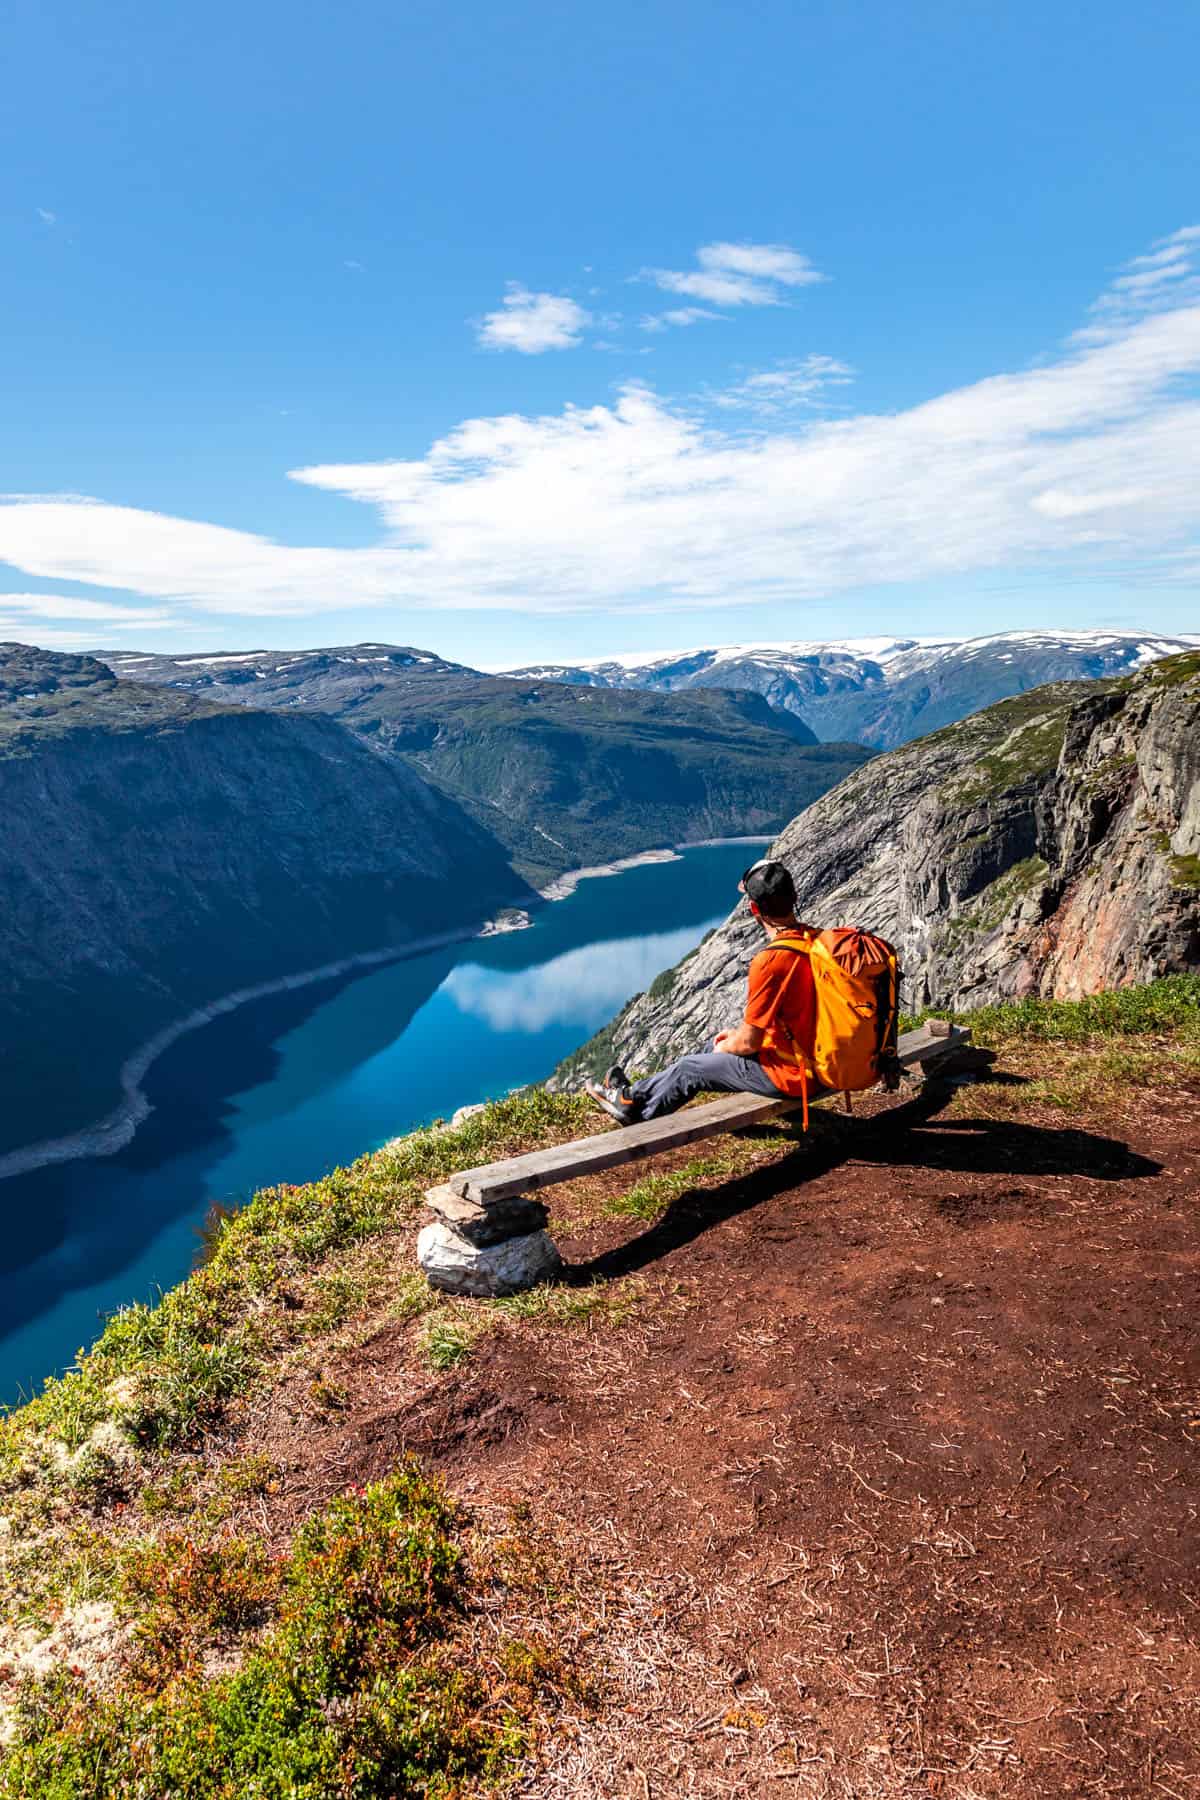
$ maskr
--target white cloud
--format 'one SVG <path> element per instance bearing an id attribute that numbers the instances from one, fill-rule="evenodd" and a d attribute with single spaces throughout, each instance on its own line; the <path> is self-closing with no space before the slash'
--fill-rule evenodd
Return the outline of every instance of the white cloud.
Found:
<path id="1" fill-rule="evenodd" d="M 57 213 L 39 206 L 35 209 L 38 217 L 46 226 L 54 226 L 57 222 Z"/>
<path id="2" fill-rule="evenodd" d="M 688 610 L 765 601 L 801 603 L 851 589 L 1004 568 L 1055 570 L 1083 577 L 1117 566 L 1125 573 L 1186 581 L 1200 551 L 1200 304 L 1146 305 L 1135 317 L 1128 297 L 1100 335 L 1072 343 L 1041 367 L 986 378 L 895 414 L 779 420 L 770 409 L 803 400 L 807 381 L 841 378 L 837 364 L 794 363 L 781 388 L 754 387 L 769 416 L 740 418 L 675 404 L 640 384 L 627 385 L 615 402 L 548 414 L 467 419 L 416 460 L 317 466 L 293 471 L 294 479 L 378 509 L 382 534 L 367 548 L 281 545 L 259 535 L 94 501 L 36 496 L 0 504 L 0 557 L 39 580 L 81 583 L 189 604 L 214 614 L 303 614 L 390 604 L 413 608 L 494 608 L 546 613 Z"/>
<path id="3" fill-rule="evenodd" d="M 518 351 L 525 354 L 540 354 L 546 351 L 573 347 L 579 343 L 583 331 L 590 322 L 590 314 L 568 296 L 531 292 L 518 284 L 511 284 L 500 309 L 484 317 L 477 330 L 478 341 L 487 348 Z"/>
<path id="4" fill-rule="evenodd" d="M 41 619 L 101 621 L 121 627 L 135 628 L 149 624 L 157 625 L 171 622 L 172 616 L 169 612 L 117 604 L 72 596 L 23 593 L 7 593 L 0 591 L 0 615 L 20 614 Z"/>
<path id="5" fill-rule="evenodd" d="M 665 291 L 685 294 L 717 306 L 766 305 L 783 304 L 786 289 L 814 284 L 826 279 L 804 255 L 786 245 L 762 245 L 721 242 L 701 247 L 697 253 L 698 268 L 692 272 L 654 268 L 642 270 L 641 279 L 652 281 Z"/>
<path id="6" fill-rule="evenodd" d="M 639 322 L 640 329 L 647 332 L 658 332 L 673 327 L 686 327 L 703 320 L 720 320 L 722 315 L 704 307 L 686 307 L 669 309 L 660 314 L 645 314 Z"/>
<path id="7" fill-rule="evenodd" d="M 770 370 L 754 373 L 729 387 L 709 395 L 712 403 L 725 409 L 745 410 L 760 417 L 776 416 L 798 408 L 811 408 L 825 398 L 830 388 L 848 385 L 853 380 L 854 372 L 849 366 L 830 356 L 813 354 L 804 358 L 787 361 Z"/>
<path id="8" fill-rule="evenodd" d="M 1112 512 L 1140 505 L 1149 497 L 1143 487 L 1126 487 L 1120 489 L 1101 491 L 1067 491 L 1051 488 L 1036 495 L 1031 503 L 1036 510 L 1051 519 L 1069 519 L 1093 513 Z"/>

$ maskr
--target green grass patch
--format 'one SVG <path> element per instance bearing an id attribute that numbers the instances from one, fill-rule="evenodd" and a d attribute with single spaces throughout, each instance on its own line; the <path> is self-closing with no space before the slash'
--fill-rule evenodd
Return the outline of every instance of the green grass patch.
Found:
<path id="1" fill-rule="evenodd" d="M 1065 734 L 1069 705 L 1060 702 L 1056 707 L 1043 692 L 1039 710 L 1030 718 L 1019 721 L 1000 743 L 975 757 L 964 774 L 953 778 L 945 789 L 946 796 L 958 804 L 971 803 L 1005 792 L 1057 767 Z"/>
<path id="2" fill-rule="evenodd" d="M 421 1345 L 422 1351 L 431 1368 L 439 1372 L 454 1368 L 468 1356 L 477 1329 L 467 1322 L 445 1317 L 435 1317 L 428 1322 L 423 1335 Z"/>
<path id="3" fill-rule="evenodd" d="M 1064 1001 L 1032 998 L 985 1007 L 958 1017 L 972 1028 L 977 1042 L 987 1045 L 1002 1037 L 1018 1037 L 1050 1042 L 1079 1042 L 1098 1037 L 1161 1035 L 1179 1033 L 1189 1036 L 1200 1035 L 1200 974 L 1182 974 L 1162 978 L 1145 985 L 1105 991 L 1079 1000 Z"/>
<path id="4" fill-rule="evenodd" d="M 495 1692 L 481 1672 L 462 1662 L 450 1642 L 463 1575 L 456 1516 L 440 1489 L 409 1464 L 383 1482 L 338 1500 L 300 1530 L 288 1556 L 274 1565 L 258 1550 L 225 1544 L 218 1555 L 169 1540 L 127 1559 L 123 1603 L 136 1609 L 148 1641 L 168 1654 L 138 1663 L 137 1679 L 107 1697 L 94 1694 L 69 1670 L 27 1684 L 0 1780 L 3 1800 L 121 1800 L 161 1795 L 183 1800 L 374 1800 L 376 1796 L 449 1797 L 466 1781 L 501 1777 L 525 1746 L 519 1700 L 535 1698 L 540 1672 L 536 1656 L 514 1652 L 512 1690 Z M 214 1635 L 253 1632 L 265 1611 L 272 1615 L 229 1674 L 205 1675 L 197 1647 Z M 175 1651 L 181 1640 L 192 1648 L 182 1661 Z"/>
<path id="5" fill-rule="evenodd" d="M 642 1282 L 628 1279 L 620 1282 L 607 1282 L 585 1287 L 565 1287 L 546 1285 L 490 1303 L 494 1316 L 546 1325 L 567 1327 L 598 1324 L 620 1325 L 631 1317 L 644 1290 Z"/>
<path id="6" fill-rule="evenodd" d="M 483 1339 L 506 1327 L 526 1325 L 560 1328 L 621 1325 L 633 1315 L 644 1291 L 644 1283 L 634 1277 L 619 1281 L 577 1287 L 548 1283 L 503 1298 L 461 1301 L 445 1299 L 424 1326 L 420 1347 L 427 1364 L 438 1373 L 453 1370 L 465 1362 Z"/>
<path id="7" fill-rule="evenodd" d="M 746 1160 L 735 1152 L 692 1159 L 677 1169 L 646 1175 L 624 1193 L 610 1198 L 604 1206 L 605 1214 L 648 1222 L 658 1217 L 670 1201 L 700 1183 L 735 1171 Z"/>
<path id="8" fill-rule="evenodd" d="M 1173 687 L 1182 685 L 1200 674 L 1200 651 L 1188 651 L 1158 661 L 1150 666 L 1143 677 L 1157 686 Z"/>

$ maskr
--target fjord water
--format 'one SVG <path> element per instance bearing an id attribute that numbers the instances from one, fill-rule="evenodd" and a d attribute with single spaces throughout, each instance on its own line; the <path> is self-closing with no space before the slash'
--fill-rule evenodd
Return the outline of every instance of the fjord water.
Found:
<path id="1" fill-rule="evenodd" d="M 28 1396 L 95 1337 L 105 1315 L 126 1302 L 151 1299 L 184 1276 L 196 1258 L 200 1229 L 212 1203 L 239 1204 L 261 1186 L 310 1180 L 422 1122 L 545 1077 L 559 1061 L 729 913 L 740 871 L 755 853 L 744 842 L 689 848 L 678 860 L 636 867 L 616 876 L 584 880 L 568 898 L 537 910 L 530 929 L 494 936 L 250 1004 L 180 1039 L 152 1068 L 143 1085 L 155 1109 L 127 1149 L 111 1157 L 82 1159 L 0 1182 L 0 1403 Z"/>

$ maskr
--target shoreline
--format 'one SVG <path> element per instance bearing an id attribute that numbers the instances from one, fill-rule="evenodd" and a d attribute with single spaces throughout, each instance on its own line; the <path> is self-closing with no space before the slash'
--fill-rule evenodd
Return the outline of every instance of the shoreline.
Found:
<path id="1" fill-rule="evenodd" d="M 153 1109 L 140 1084 L 156 1060 L 181 1037 L 246 1004 L 351 973 L 407 959 L 518 927 L 496 925 L 494 918 L 483 923 L 347 957 L 328 964 L 236 990 L 163 1027 L 125 1059 L 118 1078 L 124 1098 L 99 1121 L 57 1138 L 45 1139 L 0 1155 L 0 1181 L 30 1174 L 42 1168 L 76 1160 L 113 1155 L 128 1145 Z"/>
<path id="2" fill-rule="evenodd" d="M 621 874 L 635 867 L 677 861 L 685 850 L 738 844 L 755 845 L 771 844 L 775 836 L 767 834 L 744 835 L 688 840 L 667 848 L 653 849 L 600 865 L 588 866 L 565 872 L 537 891 L 544 900 L 552 902 L 568 897 L 582 880 L 600 878 Z"/>
<path id="3" fill-rule="evenodd" d="M 117 1077 L 123 1097 L 107 1115 L 78 1131 L 38 1141 L 0 1155 L 0 1183 L 61 1163 L 113 1155 L 128 1146 L 153 1109 L 141 1085 L 154 1062 L 181 1037 L 246 1004 L 317 983 L 509 931 L 529 928 L 532 922 L 527 915 L 518 924 L 515 917 L 525 910 L 512 905 L 500 908 L 482 923 L 367 952 L 236 990 L 161 1028 L 126 1059 Z M 582 880 L 619 875 L 634 867 L 680 860 L 682 850 L 739 842 L 760 843 L 772 840 L 760 837 L 697 840 L 668 849 L 658 848 L 605 864 L 568 871 L 537 891 L 542 902 L 552 903 L 570 896 Z"/>
<path id="4" fill-rule="evenodd" d="M 543 900 L 552 903 L 569 897 L 583 880 L 609 877 L 624 873 L 635 867 L 681 860 L 680 850 L 694 845 L 654 849 L 602 864 L 566 871 L 537 891 Z"/>

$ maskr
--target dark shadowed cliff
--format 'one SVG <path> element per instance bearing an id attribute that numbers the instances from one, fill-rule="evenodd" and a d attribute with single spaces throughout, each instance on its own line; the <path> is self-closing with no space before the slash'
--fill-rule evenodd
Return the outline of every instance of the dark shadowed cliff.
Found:
<path id="1" fill-rule="evenodd" d="M 133 1049 L 167 1024 L 231 991 L 480 921 L 500 904 L 529 897 L 498 842 L 402 762 L 381 757 L 326 717 L 273 715 L 214 705 L 200 697 L 121 682 L 98 660 L 0 645 L 0 968 L 0 1151 L 87 1125 L 120 1099 L 118 1069 Z"/>

